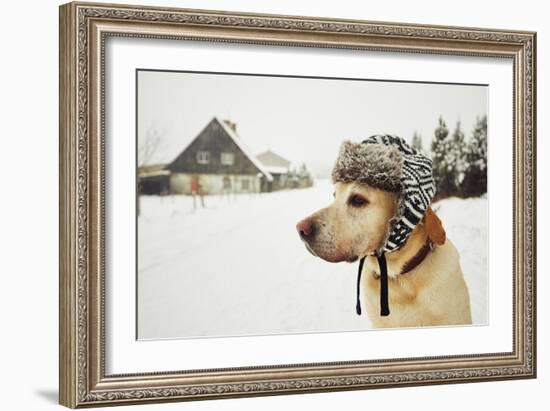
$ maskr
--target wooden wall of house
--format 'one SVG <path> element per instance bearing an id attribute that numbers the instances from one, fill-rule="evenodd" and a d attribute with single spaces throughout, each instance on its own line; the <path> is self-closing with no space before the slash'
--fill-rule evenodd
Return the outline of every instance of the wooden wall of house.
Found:
<path id="1" fill-rule="evenodd" d="M 246 175 L 257 175 L 260 171 L 248 158 L 240 149 L 219 123 L 217 119 L 213 119 L 192 142 L 174 161 L 168 168 L 174 173 L 217 174 Z M 210 153 L 209 164 L 200 164 L 197 160 L 197 153 L 200 151 L 206 151 Z M 234 163 L 230 165 L 221 164 L 221 154 L 225 152 L 234 154 Z"/>

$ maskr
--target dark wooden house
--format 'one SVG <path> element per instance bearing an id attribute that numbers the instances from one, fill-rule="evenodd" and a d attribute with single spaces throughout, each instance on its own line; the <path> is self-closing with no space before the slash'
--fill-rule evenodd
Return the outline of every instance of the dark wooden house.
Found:
<path id="1" fill-rule="evenodd" d="M 252 154 L 238 135 L 236 129 L 236 124 L 226 120 L 222 121 L 214 117 L 198 135 L 175 159 L 167 168 L 170 173 L 170 189 L 171 193 L 188 194 L 192 193 L 213 194 L 269 191 L 273 178 L 262 163 Z"/>

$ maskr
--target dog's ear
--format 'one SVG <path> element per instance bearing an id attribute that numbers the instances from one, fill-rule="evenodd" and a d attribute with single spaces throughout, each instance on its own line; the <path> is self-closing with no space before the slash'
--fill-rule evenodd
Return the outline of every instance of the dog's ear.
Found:
<path id="1" fill-rule="evenodd" d="M 443 245 L 446 240 L 446 233 L 439 218 L 431 208 L 430 206 L 426 211 L 424 217 L 424 222 L 427 234 L 430 240 L 434 243 L 438 245 Z"/>

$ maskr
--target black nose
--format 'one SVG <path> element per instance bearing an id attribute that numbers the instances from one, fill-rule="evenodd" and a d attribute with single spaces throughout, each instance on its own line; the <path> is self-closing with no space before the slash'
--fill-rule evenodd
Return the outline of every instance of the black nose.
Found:
<path id="1" fill-rule="evenodd" d="M 307 218 L 297 223 L 296 228 L 300 236 L 303 240 L 307 240 L 312 238 L 314 236 L 315 232 L 315 226 L 312 220 L 308 218 Z"/>

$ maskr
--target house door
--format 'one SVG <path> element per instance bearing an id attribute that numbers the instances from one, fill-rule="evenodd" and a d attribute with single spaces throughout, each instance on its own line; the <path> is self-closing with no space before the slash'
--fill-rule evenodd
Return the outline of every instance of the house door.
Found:
<path id="1" fill-rule="evenodd" d="M 223 189 L 226 190 L 230 190 L 231 188 L 231 180 L 229 176 L 224 176 L 223 179 Z"/>

